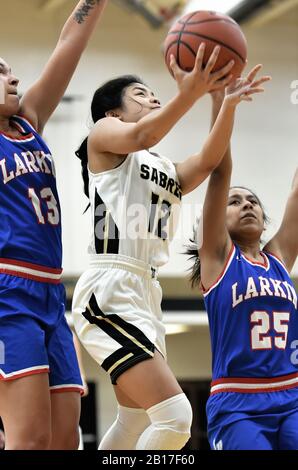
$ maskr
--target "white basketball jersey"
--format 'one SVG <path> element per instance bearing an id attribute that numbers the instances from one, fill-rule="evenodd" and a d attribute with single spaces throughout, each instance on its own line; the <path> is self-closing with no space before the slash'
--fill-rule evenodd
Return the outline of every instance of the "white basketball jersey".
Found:
<path id="1" fill-rule="evenodd" d="M 91 207 L 93 233 L 88 252 L 92 254 L 106 254 L 111 253 L 123 255 L 143 261 L 155 267 L 163 266 L 168 260 L 168 247 L 177 226 L 182 193 L 174 164 L 166 158 L 143 150 L 128 155 L 121 165 L 111 170 L 95 174 L 89 171 L 89 192 Z"/>

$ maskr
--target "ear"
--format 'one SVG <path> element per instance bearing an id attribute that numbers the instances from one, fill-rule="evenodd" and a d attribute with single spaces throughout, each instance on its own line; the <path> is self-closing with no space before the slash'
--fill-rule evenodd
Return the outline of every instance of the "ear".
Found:
<path id="1" fill-rule="evenodd" d="M 115 111 L 111 110 L 109 112 L 108 110 L 105 114 L 106 117 L 114 117 L 120 119 L 121 119 L 121 118 L 120 114 Z"/>

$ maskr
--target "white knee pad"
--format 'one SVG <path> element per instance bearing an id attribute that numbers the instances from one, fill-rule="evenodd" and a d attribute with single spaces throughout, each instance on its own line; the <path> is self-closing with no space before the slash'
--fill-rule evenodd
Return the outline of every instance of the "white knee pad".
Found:
<path id="1" fill-rule="evenodd" d="M 136 444 L 143 431 L 152 423 L 145 410 L 125 407 L 118 405 L 118 416 L 101 441 L 98 449 L 103 450 L 131 450 L 136 448 Z"/>
<path id="2" fill-rule="evenodd" d="M 152 424 L 144 431 L 137 444 L 136 449 L 139 450 L 180 450 L 186 443 L 190 436 L 190 430 L 192 422 L 192 409 L 190 404 L 184 393 L 181 393 L 153 406 L 147 410 L 147 412 Z"/>

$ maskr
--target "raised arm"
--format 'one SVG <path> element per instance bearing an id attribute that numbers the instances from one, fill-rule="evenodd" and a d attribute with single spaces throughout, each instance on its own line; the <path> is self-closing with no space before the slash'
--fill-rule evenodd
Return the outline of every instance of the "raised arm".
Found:
<path id="1" fill-rule="evenodd" d="M 231 240 L 226 225 L 226 214 L 232 168 L 232 163 L 229 139 L 226 144 L 224 156 L 219 164 L 211 173 L 206 194 L 203 211 L 203 243 L 202 247 L 199 251 L 201 262 L 201 276 L 202 282 L 205 287 L 209 287 L 221 273 L 231 248 Z M 212 129 L 209 139 L 212 138 L 212 132 L 216 131 L 216 127 L 223 111 L 224 102 L 228 96 L 238 96 L 236 102 L 252 100 L 251 95 L 264 90 L 259 86 L 270 78 L 264 77 L 254 80 L 261 66 L 256 66 L 248 75 L 246 79 L 239 80 L 238 84 L 232 84 L 226 92 L 227 96 L 224 98 L 217 93 L 213 94 Z M 225 138 L 231 138 L 229 133 Z M 220 109 L 221 101 L 223 103 Z"/>
<path id="2" fill-rule="evenodd" d="M 250 73 L 246 79 L 239 80 L 227 88 L 227 92 L 215 122 L 201 152 L 190 157 L 183 162 L 177 165 L 177 170 L 183 194 L 186 194 L 200 185 L 220 163 L 228 147 L 233 128 L 235 110 L 237 105 L 242 101 L 251 101 L 250 96 L 264 90 L 258 87 L 270 77 L 263 77 L 257 81 L 253 79 L 261 66 L 256 66 Z"/>
<path id="3" fill-rule="evenodd" d="M 230 106 L 228 101 L 223 100 L 219 110 L 215 104 L 213 106 L 213 116 L 217 113 L 210 133 L 206 142 L 205 143 L 201 152 L 190 157 L 176 166 L 179 179 L 182 189 L 183 195 L 189 193 L 201 184 L 219 164 L 224 155 L 227 150 L 231 136 L 234 122 L 235 106 Z"/>
<path id="4" fill-rule="evenodd" d="M 25 116 L 29 118 L 38 131 L 41 133 L 47 121 L 61 100 L 72 77 L 80 58 L 97 23 L 108 0 L 81 0 L 76 7 L 71 15 L 65 23 L 56 47 L 53 53 L 45 67 L 40 77 L 36 82 L 24 95 L 21 102 L 21 111 Z"/>
<path id="5" fill-rule="evenodd" d="M 298 255 L 298 169 L 297 167 L 294 177 L 290 194 L 287 202 L 283 219 L 280 227 L 277 233 L 267 244 L 264 249 L 270 251 L 280 257 L 286 266 L 288 271 L 291 271 Z"/>
<path id="6" fill-rule="evenodd" d="M 229 142 L 225 154 L 218 167 L 213 170 L 210 177 L 203 207 L 203 244 L 199 252 L 201 263 L 201 280 L 205 288 L 208 288 L 220 274 L 222 270 L 229 251 L 231 246 L 231 240 L 226 227 L 226 212 L 232 169 L 232 163 L 230 143 Z M 213 127 L 219 114 L 224 97 L 224 93 L 217 92 L 212 94 L 212 107 L 211 130 Z"/>

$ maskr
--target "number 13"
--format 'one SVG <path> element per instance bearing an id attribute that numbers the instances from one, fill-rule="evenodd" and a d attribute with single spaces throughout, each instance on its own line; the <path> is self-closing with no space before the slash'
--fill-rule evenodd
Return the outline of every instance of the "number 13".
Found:
<path id="1" fill-rule="evenodd" d="M 58 204 L 56 199 L 50 187 L 46 187 L 48 188 L 43 188 L 40 192 L 41 199 L 45 200 L 48 209 L 47 216 L 47 221 L 52 225 L 58 225 L 60 220 L 60 216 L 58 208 Z M 28 192 L 29 198 L 31 201 L 37 217 L 39 224 L 45 224 L 46 222 L 41 209 L 41 201 L 36 192 L 34 188 L 29 188 Z"/>

